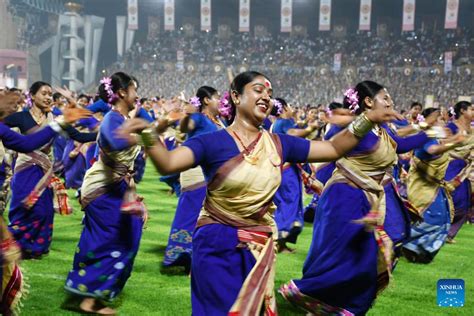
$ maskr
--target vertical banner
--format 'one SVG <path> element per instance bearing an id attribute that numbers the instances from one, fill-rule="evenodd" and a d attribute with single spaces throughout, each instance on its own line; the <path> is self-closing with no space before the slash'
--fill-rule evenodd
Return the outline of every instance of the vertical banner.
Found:
<path id="1" fill-rule="evenodd" d="M 414 31 L 415 11 L 415 0 L 404 0 L 403 7 L 403 16 L 402 31 Z"/>
<path id="2" fill-rule="evenodd" d="M 336 53 L 335 55 L 334 53 L 334 59 L 333 70 L 336 74 L 337 73 L 341 70 L 341 62 L 342 54 L 340 53 Z"/>
<path id="3" fill-rule="evenodd" d="M 128 29 L 131 30 L 137 30 L 138 28 L 138 0 L 128 0 Z"/>
<path id="4" fill-rule="evenodd" d="M 459 7 L 459 0 L 447 0 L 446 12 L 445 19 L 445 29 L 455 29 L 457 28 L 457 24 Z"/>
<path id="5" fill-rule="evenodd" d="M 147 39 L 150 40 L 156 39 L 160 30 L 159 18 L 156 16 L 150 16 L 152 15 L 148 16 L 148 30 Z"/>
<path id="6" fill-rule="evenodd" d="M 330 30 L 331 18 L 331 0 L 320 0 L 319 24 L 319 31 L 326 31 Z"/>
<path id="7" fill-rule="evenodd" d="M 249 32 L 250 28 L 250 0 L 240 0 L 239 13 L 239 32 Z"/>
<path id="8" fill-rule="evenodd" d="M 369 31 L 371 26 L 371 11 L 372 9 L 371 4 L 372 0 L 360 0 L 360 13 L 359 26 L 359 30 L 364 31 Z"/>
<path id="9" fill-rule="evenodd" d="M 170 31 L 174 30 L 175 28 L 175 4 L 174 0 L 165 0 L 164 5 L 164 29 Z"/>
<path id="10" fill-rule="evenodd" d="M 211 29 L 211 0 L 201 0 L 201 31 L 210 31 Z"/>
<path id="11" fill-rule="evenodd" d="M 184 51 L 180 50 L 178 50 L 177 53 L 177 61 L 176 65 L 177 69 L 182 70 L 184 70 Z"/>
<path id="12" fill-rule="evenodd" d="M 451 51 L 447 51 L 449 52 L 445 52 L 444 57 L 444 72 L 447 73 L 452 71 L 452 62 L 453 52 Z"/>
<path id="13" fill-rule="evenodd" d="M 117 35 L 117 56 L 122 57 L 124 52 L 125 38 L 126 17 L 124 16 L 116 16 L 116 25 L 117 31 L 116 29 Z"/>
<path id="14" fill-rule="evenodd" d="M 281 32 L 291 32 L 292 26 L 292 0 L 282 0 L 281 3 Z"/>

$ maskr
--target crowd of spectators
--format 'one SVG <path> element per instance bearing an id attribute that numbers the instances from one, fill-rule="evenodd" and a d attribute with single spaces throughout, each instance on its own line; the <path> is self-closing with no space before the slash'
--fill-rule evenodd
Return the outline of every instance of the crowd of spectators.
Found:
<path id="1" fill-rule="evenodd" d="M 222 91 L 228 87 L 229 81 L 228 68 L 235 74 L 244 69 L 254 69 L 266 74 L 272 80 L 276 95 L 284 98 L 296 105 L 326 103 L 342 98 L 343 91 L 362 80 L 373 80 L 384 84 L 392 95 L 398 108 L 407 108 L 413 100 L 424 102 L 426 95 L 432 95 L 435 102 L 444 105 L 453 104 L 459 96 L 474 96 L 473 79 L 469 69 L 461 67 L 474 63 L 474 39 L 467 30 L 445 32 L 392 35 L 381 37 L 364 33 L 349 35 L 341 39 L 329 36 L 314 39 L 279 35 L 257 37 L 247 33 L 235 34 L 225 40 L 212 33 L 200 32 L 189 38 L 182 32 L 167 32 L 150 41 L 135 43 L 122 60 L 113 65 L 108 71 L 122 70 L 134 74 L 140 81 L 142 94 L 148 96 L 172 96 L 184 91 L 188 96 L 203 84 L 214 86 Z M 445 51 L 453 51 L 453 70 L 445 74 L 443 69 Z M 333 69 L 335 53 L 342 53 L 341 69 L 337 72 Z M 179 50 L 183 52 L 183 61 L 181 66 L 176 57 Z"/>
<path id="2" fill-rule="evenodd" d="M 292 37 L 287 34 L 283 35 L 252 36 L 248 33 L 238 33 L 230 35 L 230 38 L 222 38 L 213 33 L 198 32 L 189 37 L 181 31 L 161 33 L 158 37 L 143 43 L 138 42 L 129 50 L 128 59 L 135 61 L 138 56 L 147 59 L 158 58 L 162 61 L 176 61 L 176 54 L 178 50 L 183 51 L 186 61 L 198 63 L 215 63 L 222 62 L 226 64 L 292 65 L 317 66 L 323 64 L 332 65 L 336 53 L 342 53 L 342 66 L 354 65 L 365 66 L 384 65 L 388 67 L 402 67 L 406 65 L 411 65 L 415 67 L 426 67 L 442 64 L 444 60 L 443 56 L 446 51 L 453 51 L 453 61 L 454 65 L 473 63 L 474 39 L 472 32 L 466 28 L 455 31 L 429 32 L 394 34 L 381 37 L 369 32 L 358 32 L 342 37 L 336 37 L 326 34 L 314 38 L 306 37 Z"/>

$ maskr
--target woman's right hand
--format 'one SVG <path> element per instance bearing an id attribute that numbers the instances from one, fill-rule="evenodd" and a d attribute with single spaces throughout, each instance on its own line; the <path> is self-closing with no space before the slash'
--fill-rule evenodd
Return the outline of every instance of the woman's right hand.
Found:
<path id="1" fill-rule="evenodd" d="M 126 138 L 131 134 L 136 133 L 140 133 L 145 129 L 149 127 L 150 127 L 150 123 L 147 121 L 143 119 L 139 118 L 132 118 L 134 119 L 129 119 L 124 122 L 117 131 L 117 133 L 119 137 Z"/>
<path id="2" fill-rule="evenodd" d="M 93 113 L 90 111 L 85 109 L 79 108 L 65 108 L 63 111 L 63 116 L 65 123 L 70 124 L 80 119 L 85 118 L 91 117 Z"/>
<path id="3" fill-rule="evenodd" d="M 400 114 L 393 110 L 389 109 L 381 108 L 382 109 L 378 109 L 365 112 L 365 114 L 370 121 L 377 124 L 388 122 L 389 122 L 396 119 L 402 120 L 404 118 Z"/>

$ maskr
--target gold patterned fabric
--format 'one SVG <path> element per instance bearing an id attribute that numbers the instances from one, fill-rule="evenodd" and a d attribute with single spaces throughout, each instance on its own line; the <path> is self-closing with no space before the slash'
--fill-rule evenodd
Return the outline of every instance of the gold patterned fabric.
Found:
<path id="1" fill-rule="evenodd" d="M 365 225 L 369 231 L 373 231 L 379 248 L 377 268 L 378 274 L 378 290 L 380 291 L 388 285 L 389 277 L 383 277 L 391 274 L 394 256 L 392 241 L 384 229 L 384 225 L 386 210 L 386 201 L 385 197 L 384 184 L 392 180 L 391 172 L 392 166 L 397 162 L 396 148 L 396 144 L 384 129 L 379 130 L 379 139 L 374 149 L 367 153 L 344 157 L 340 159 L 336 162 L 336 168 L 332 176 L 328 181 L 325 187 L 326 188 L 335 183 L 347 183 L 358 188 L 362 189 L 371 206 L 370 212 L 364 217 L 353 222 Z M 376 181 L 373 177 L 379 177 L 382 181 Z"/>
<path id="2" fill-rule="evenodd" d="M 276 303 L 273 290 L 276 258 L 273 238 L 277 237 L 276 226 L 272 215 L 275 209 L 272 199 L 280 184 L 282 163 L 281 144 L 278 136 L 262 131 L 261 136 L 248 147 L 249 154 L 242 152 L 221 166 L 208 186 L 208 192 L 198 220 L 197 227 L 214 223 L 218 223 L 238 228 L 238 237 L 241 244 L 251 250 L 256 259 L 256 263 L 245 280 L 237 298 L 228 315 L 258 315 L 263 304 L 265 315 L 274 315 L 276 311 Z"/>
<path id="3" fill-rule="evenodd" d="M 445 188 L 447 197 L 452 221 L 454 214 L 454 207 L 451 193 L 455 188 L 444 180 L 449 163 L 449 154 L 444 153 L 437 158 L 430 160 L 422 160 L 414 156 L 412 158 L 407 183 L 407 188 L 408 198 L 418 210 L 421 217 L 426 210 L 434 201 L 440 188 Z"/>

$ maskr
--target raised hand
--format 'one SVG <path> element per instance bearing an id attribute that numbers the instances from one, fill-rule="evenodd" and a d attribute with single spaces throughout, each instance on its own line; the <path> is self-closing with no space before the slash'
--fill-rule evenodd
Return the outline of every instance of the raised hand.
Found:
<path id="1" fill-rule="evenodd" d="M 139 133 L 150 126 L 149 122 L 140 118 L 134 118 L 125 121 L 116 132 L 119 138 L 129 139 L 131 138 L 133 133 Z"/>
<path id="2" fill-rule="evenodd" d="M 374 123 L 378 123 L 376 124 L 382 123 L 389 122 L 396 119 L 403 119 L 403 118 L 400 114 L 395 111 L 389 109 L 381 108 L 383 109 L 378 109 L 369 111 L 365 113 L 368 119 Z"/>
<path id="3" fill-rule="evenodd" d="M 63 117 L 65 122 L 69 124 L 74 122 L 80 119 L 85 118 L 91 117 L 93 113 L 90 111 L 85 109 L 79 108 L 67 108 L 63 110 Z"/>
<path id="4" fill-rule="evenodd" d="M 64 96 L 72 107 L 75 107 L 76 105 L 76 100 L 72 91 L 70 90 L 65 86 L 63 88 L 59 87 L 55 87 L 54 89 L 63 96 Z"/>
<path id="5" fill-rule="evenodd" d="M 18 110 L 18 106 L 22 103 L 23 100 L 22 95 L 16 92 L 5 91 L 5 92 L 0 93 L 0 106 L 1 110 L 3 113 L 3 117 L 5 117 L 17 111 Z"/>

